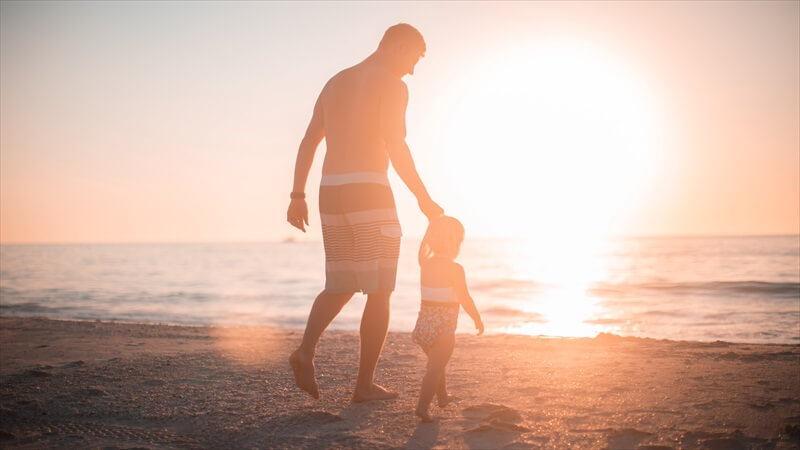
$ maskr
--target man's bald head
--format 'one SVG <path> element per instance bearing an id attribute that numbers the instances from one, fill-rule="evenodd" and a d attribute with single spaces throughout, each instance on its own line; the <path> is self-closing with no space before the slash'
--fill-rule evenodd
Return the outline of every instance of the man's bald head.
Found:
<path id="1" fill-rule="evenodd" d="M 389 27 L 384 34 L 379 44 L 378 51 L 394 51 L 401 47 L 412 49 L 418 51 L 420 56 L 424 55 L 426 49 L 426 45 L 422 34 L 414 27 L 405 23 L 401 23 Z"/>
<path id="2" fill-rule="evenodd" d="M 387 67 L 399 77 L 409 74 L 413 74 L 415 65 L 425 53 L 426 49 L 426 45 L 421 33 L 415 28 L 409 24 L 401 23 L 387 29 L 380 43 L 376 52 Z"/>

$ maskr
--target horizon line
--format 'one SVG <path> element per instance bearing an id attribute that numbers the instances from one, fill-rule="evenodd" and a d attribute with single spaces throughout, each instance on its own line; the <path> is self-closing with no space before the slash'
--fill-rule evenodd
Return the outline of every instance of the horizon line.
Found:
<path id="1" fill-rule="evenodd" d="M 67 245 L 167 245 L 172 244 L 176 245 L 205 244 L 255 244 L 278 243 L 322 243 L 322 238 L 307 239 L 300 237 L 286 236 L 278 239 L 258 239 L 252 240 L 248 239 L 236 240 L 206 240 L 136 241 L 47 241 L 33 242 L 29 241 L 7 242 L 0 242 L 0 246 L 4 246 Z M 723 233 L 719 234 L 703 233 L 689 233 L 637 234 L 624 234 L 603 236 L 602 239 L 641 239 L 686 238 L 721 238 L 725 237 L 733 238 L 780 237 L 800 237 L 800 233 L 782 233 Z M 471 240 L 475 239 L 482 240 L 516 240 L 525 238 L 514 236 L 494 236 L 477 235 L 468 237 Z M 423 236 L 404 236 L 404 240 L 419 240 Z"/>

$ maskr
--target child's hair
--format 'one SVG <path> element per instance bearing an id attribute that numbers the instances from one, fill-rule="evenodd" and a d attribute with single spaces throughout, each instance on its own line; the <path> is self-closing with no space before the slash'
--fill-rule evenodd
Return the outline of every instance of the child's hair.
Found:
<path id="1" fill-rule="evenodd" d="M 460 221 L 450 216 L 441 216 L 431 221 L 421 242 L 419 253 L 419 261 L 420 265 L 434 256 L 438 256 L 453 259 L 458 255 L 461 244 L 464 238 L 464 228 Z"/>

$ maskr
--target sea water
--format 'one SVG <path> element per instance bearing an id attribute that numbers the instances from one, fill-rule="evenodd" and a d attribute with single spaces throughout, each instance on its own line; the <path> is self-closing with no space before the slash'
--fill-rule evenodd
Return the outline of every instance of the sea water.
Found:
<path id="1" fill-rule="evenodd" d="M 800 235 L 787 236 L 663 237 L 611 238 L 593 242 L 508 239 L 467 239 L 458 260 L 464 266 L 469 288 L 489 332 L 579 337 L 608 333 L 663 339 L 765 343 L 800 343 Z M 0 315 L 13 316 L 111 320 L 184 324 L 249 325 L 302 329 L 314 298 L 324 285 L 324 251 L 321 242 L 143 244 L 0 245 Z M 412 331 L 419 306 L 418 240 L 404 239 L 391 313 L 391 331 Z M 357 293 L 329 328 L 357 331 L 366 297 Z M 458 332 L 473 332 L 472 320 L 462 311 Z"/>

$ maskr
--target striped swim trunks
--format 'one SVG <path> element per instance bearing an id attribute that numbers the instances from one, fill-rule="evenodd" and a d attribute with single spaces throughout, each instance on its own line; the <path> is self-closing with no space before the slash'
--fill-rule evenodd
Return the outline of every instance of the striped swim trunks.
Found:
<path id="1" fill-rule="evenodd" d="M 358 292 L 371 293 L 393 291 L 395 286 L 401 234 L 393 196 L 386 173 L 377 172 L 360 172 L 354 173 L 323 175 L 320 188 L 319 204 L 326 260 L 326 280 L 325 289 L 331 292 Z"/>

